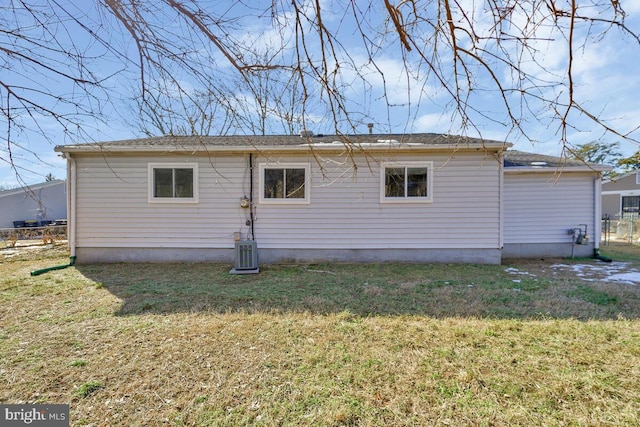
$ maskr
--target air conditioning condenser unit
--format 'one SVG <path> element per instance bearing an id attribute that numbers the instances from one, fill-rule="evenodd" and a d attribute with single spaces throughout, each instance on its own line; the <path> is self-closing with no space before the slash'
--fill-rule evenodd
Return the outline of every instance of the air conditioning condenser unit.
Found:
<path id="1" fill-rule="evenodd" d="M 229 272 L 232 274 L 253 274 L 259 272 L 257 242 L 252 240 L 235 241 L 235 249 L 234 268 Z"/>

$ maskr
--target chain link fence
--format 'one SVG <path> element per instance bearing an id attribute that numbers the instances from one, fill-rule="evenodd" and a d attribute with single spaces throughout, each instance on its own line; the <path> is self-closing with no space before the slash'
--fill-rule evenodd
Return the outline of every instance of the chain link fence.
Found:
<path id="1" fill-rule="evenodd" d="M 601 241 L 603 245 L 627 245 L 640 244 L 640 218 L 636 215 L 630 215 L 622 218 L 613 218 L 606 216 L 602 218 L 602 237 Z"/>
<path id="2" fill-rule="evenodd" d="M 48 226 L 36 227 L 0 228 L 0 248 L 7 247 L 15 247 L 19 242 L 40 241 L 45 244 L 48 244 L 67 239 L 67 225 L 46 225 Z"/>

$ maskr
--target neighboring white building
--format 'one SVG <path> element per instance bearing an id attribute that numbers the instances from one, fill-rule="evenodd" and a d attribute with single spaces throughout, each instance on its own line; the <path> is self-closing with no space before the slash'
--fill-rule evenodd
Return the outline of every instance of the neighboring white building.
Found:
<path id="1" fill-rule="evenodd" d="M 532 160 L 519 164 L 504 163 L 505 152 L 511 143 L 433 134 L 406 135 L 304 136 L 163 137 L 55 147 L 68 159 L 69 201 L 69 243 L 78 263 L 129 261 L 233 261 L 236 239 L 256 241 L 261 263 L 342 261 L 359 262 L 387 261 L 500 263 L 503 256 L 537 256 L 543 246 L 545 255 L 592 254 L 599 237 L 599 170 L 577 165 L 561 168 Z M 587 223 L 591 239 L 588 244 L 574 247 L 568 231 Z"/>
<path id="2" fill-rule="evenodd" d="M 0 191 L 0 228 L 13 228 L 14 226 L 26 221 L 29 223 L 37 225 L 39 221 L 53 221 L 67 218 L 67 206 L 66 183 L 64 180 L 51 180 L 53 181 L 23 187 L 15 189 Z"/>

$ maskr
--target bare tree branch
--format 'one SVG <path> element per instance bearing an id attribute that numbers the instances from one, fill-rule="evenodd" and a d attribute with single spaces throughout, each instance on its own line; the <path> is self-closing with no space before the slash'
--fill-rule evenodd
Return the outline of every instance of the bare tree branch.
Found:
<path id="1" fill-rule="evenodd" d="M 639 125 L 622 128 L 608 121 L 606 108 L 585 96 L 579 72 L 581 56 L 616 38 L 632 49 L 640 49 L 640 33 L 617 0 L 491 0 L 470 3 L 459 0 L 401 0 L 333 2 L 330 9 L 320 0 L 275 0 L 264 3 L 246 0 L 209 2 L 205 0 L 102 0 L 97 3 L 69 3 L 58 0 L 16 0 L 0 7 L 0 113 L 5 125 L 0 161 L 13 166 L 25 155 L 32 156 L 18 140 L 30 131 L 48 138 L 62 134 L 78 140 L 99 120 L 115 116 L 114 112 L 135 109 L 131 125 L 143 133 L 287 133 L 312 126 L 346 137 L 371 121 L 384 132 L 414 129 L 414 121 L 426 112 L 436 111 L 451 122 L 452 131 L 479 135 L 490 125 L 500 125 L 506 133 L 532 139 L 531 126 L 555 130 L 561 147 L 570 142 L 571 130 L 596 129 L 637 144 Z M 548 53 L 560 49 L 565 54 L 561 62 L 549 63 Z M 44 125 L 44 119 L 54 123 L 58 130 Z"/>

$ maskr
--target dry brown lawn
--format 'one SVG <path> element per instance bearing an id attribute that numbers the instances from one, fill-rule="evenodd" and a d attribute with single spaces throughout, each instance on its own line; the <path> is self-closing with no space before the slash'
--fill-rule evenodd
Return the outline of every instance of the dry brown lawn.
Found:
<path id="1" fill-rule="evenodd" d="M 228 266 L 201 264 L 89 265 L 30 276 L 32 270 L 68 262 L 63 247 L 15 252 L 0 250 L 0 403 L 69 403 L 73 426 L 225 426 L 247 425 L 388 426 L 442 425 L 495 426 L 639 426 L 640 422 L 640 284 L 611 282 L 611 274 L 634 273 L 640 266 L 640 251 L 634 247 L 606 249 L 615 260 L 612 266 L 591 260 L 551 260 L 515 261 L 502 266 L 368 265 L 265 266 L 258 276 L 230 276 Z"/>

